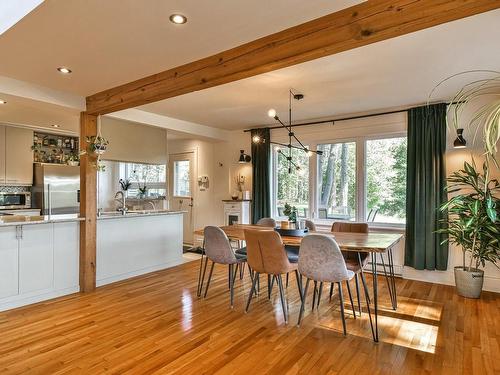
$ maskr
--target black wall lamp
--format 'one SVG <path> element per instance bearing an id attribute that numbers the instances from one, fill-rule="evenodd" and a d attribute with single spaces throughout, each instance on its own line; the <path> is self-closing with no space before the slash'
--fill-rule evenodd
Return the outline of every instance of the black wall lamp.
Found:
<path id="1" fill-rule="evenodd" d="M 251 162 L 251 156 L 247 154 L 245 154 L 244 150 L 240 150 L 240 156 L 238 162 L 239 163 L 247 163 Z"/>
<path id="2" fill-rule="evenodd" d="M 465 129 L 460 128 L 458 129 L 457 130 L 457 137 L 454 142 L 453 145 L 454 148 L 458 149 L 462 148 L 466 148 L 466 141 L 463 136 L 463 130 Z"/>

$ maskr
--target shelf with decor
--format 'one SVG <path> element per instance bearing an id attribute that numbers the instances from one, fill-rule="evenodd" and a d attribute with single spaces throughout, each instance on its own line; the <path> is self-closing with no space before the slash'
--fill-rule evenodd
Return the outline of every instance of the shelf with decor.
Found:
<path id="1" fill-rule="evenodd" d="M 34 132 L 32 150 L 33 148 L 33 162 L 38 163 L 65 164 L 77 166 L 79 165 L 79 138 L 74 136 L 38 132 Z"/>

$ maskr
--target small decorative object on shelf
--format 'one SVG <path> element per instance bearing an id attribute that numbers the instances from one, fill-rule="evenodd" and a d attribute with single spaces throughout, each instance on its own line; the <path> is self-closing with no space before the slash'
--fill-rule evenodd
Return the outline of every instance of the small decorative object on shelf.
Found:
<path id="1" fill-rule="evenodd" d="M 71 166 L 78 166 L 79 164 L 79 155 L 76 153 L 72 153 L 68 156 L 67 160 L 67 164 Z"/>
<path id="2" fill-rule="evenodd" d="M 246 177 L 242 175 L 238 174 L 235 178 L 235 180 L 238 190 L 238 199 L 242 199 L 243 197 L 243 192 L 245 184 Z"/>
<path id="3" fill-rule="evenodd" d="M 34 132 L 32 149 L 33 151 L 33 161 L 36 163 L 70 164 L 69 161 L 73 161 L 75 159 L 70 157 L 77 152 L 78 146 L 78 137 L 63 136 L 58 134 L 53 134 L 37 132 Z"/>

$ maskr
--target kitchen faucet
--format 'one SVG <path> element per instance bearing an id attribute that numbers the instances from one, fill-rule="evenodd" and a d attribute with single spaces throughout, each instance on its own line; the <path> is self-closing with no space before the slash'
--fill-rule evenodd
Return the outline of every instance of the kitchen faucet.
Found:
<path id="1" fill-rule="evenodd" d="M 125 215 L 128 210 L 127 206 L 126 205 L 126 197 L 124 192 L 122 191 L 118 191 L 115 195 L 115 200 L 119 202 L 122 205 L 116 210 L 119 211 L 123 214 L 121 215 Z M 121 199 L 119 201 L 118 196 L 121 195 Z"/>
<path id="2" fill-rule="evenodd" d="M 155 210 L 156 212 L 156 207 L 153 201 L 147 201 L 146 204 L 150 204 L 152 207 L 154 212 Z"/>

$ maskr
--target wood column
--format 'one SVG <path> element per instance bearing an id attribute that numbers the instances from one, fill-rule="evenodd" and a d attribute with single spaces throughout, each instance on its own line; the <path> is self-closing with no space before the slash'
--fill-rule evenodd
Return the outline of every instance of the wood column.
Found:
<path id="1" fill-rule="evenodd" d="M 80 223 L 80 290 L 83 292 L 90 292 L 96 289 L 96 229 L 97 207 L 97 180 L 96 157 L 92 154 L 85 154 L 80 156 L 80 215 L 86 219 Z M 80 150 L 86 150 L 87 146 L 86 137 L 97 135 L 97 116 L 82 112 L 80 118 Z"/>

